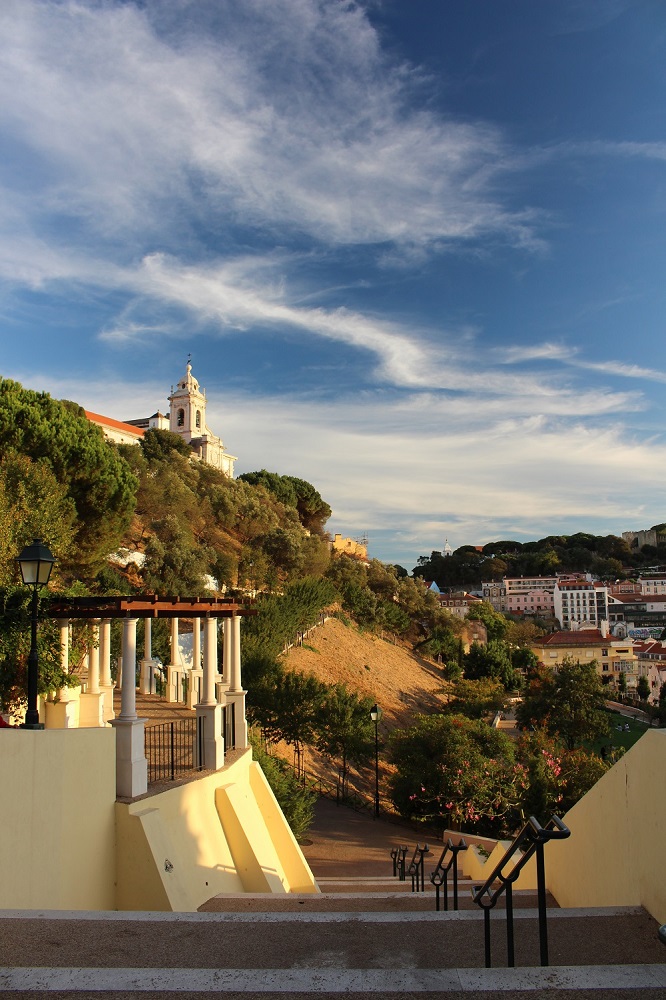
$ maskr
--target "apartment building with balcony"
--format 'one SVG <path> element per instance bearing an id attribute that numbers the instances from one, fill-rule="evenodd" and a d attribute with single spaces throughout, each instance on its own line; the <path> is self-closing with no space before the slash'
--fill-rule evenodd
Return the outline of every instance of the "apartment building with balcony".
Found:
<path id="1" fill-rule="evenodd" d="M 608 622 L 608 591 L 606 586 L 600 582 L 584 579 L 559 578 L 556 583 L 553 596 L 554 604 L 554 615 L 564 630 L 575 630 L 586 626 L 599 628 L 602 622 Z"/>

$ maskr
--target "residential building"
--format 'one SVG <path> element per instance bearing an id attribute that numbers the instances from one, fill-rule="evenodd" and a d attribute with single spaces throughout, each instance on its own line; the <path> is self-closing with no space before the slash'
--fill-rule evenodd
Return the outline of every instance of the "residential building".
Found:
<path id="1" fill-rule="evenodd" d="M 617 623 L 622 623 L 628 632 L 651 629 L 659 632 L 666 628 L 666 594 L 652 596 L 633 594 L 616 594 L 608 596 L 608 617 L 613 632 Z"/>
<path id="2" fill-rule="evenodd" d="M 661 686 L 666 680 L 666 643 L 651 638 L 643 641 L 634 641 L 634 651 L 638 658 L 638 674 L 647 678 L 650 689 L 649 701 L 654 704 L 658 704 Z"/>
<path id="3" fill-rule="evenodd" d="M 367 561 L 368 555 L 368 540 L 365 536 L 361 539 L 354 539 L 347 537 L 343 537 L 340 533 L 336 533 L 333 539 L 330 543 L 331 553 L 341 555 L 347 555 L 362 561 Z"/>
<path id="4" fill-rule="evenodd" d="M 507 608 L 506 591 L 505 580 L 501 581 L 491 581 L 482 583 L 482 596 L 483 600 L 491 604 L 494 609 L 499 612 L 505 612 Z"/>
<path id="5" fill-rule="evenodd" d="M 638 585 L 641 593 L 645 595 L 666 595 L 666 570 L 661 572 L 643 573 L 639 576 Z"/>
<path id="6" fill-rule="evenodd" d="M 439 594 L 438 599 L 441 607 L 444 608 L 452 614 L 462 619 L 466 618 L 468 611 L 473 605 L 481 603 L 481 598 L 465 592 L 455 592 L 447 594 Z"/>
<path id="7" fill-rule="evenodd" d="M 554 615 L 563 629 L 576 629 L 588 626 L 599 627 L 601 622 L 608 621 L 608 592 L 606 586 L 600 582 L 587 579 L 576 579 L 558 578 L 553 594 L 554 606 Z"/>
<path id="8" fill-rule="evenodd" d="M 600 628 L 589 628 L 577 630 L 564 630 L 548 634 L 532 644 L 531 648 L 541 663 L 557 671 L 567 657 L 585 664 L 595 661 L 599 676 L 617 682 L 619 675 L 624 672 L 628 689 L 635 688 L 638 676 L 638 658 L 634 651 L 632 640 L 627 638 L 620 639 L 608 634 L 607 622 L 603 621 Z"/>

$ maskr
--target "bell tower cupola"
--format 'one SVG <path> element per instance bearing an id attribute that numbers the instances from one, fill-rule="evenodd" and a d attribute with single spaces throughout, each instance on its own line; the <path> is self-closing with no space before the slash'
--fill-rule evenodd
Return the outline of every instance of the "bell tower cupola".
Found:
<path id="1" fill-rule="evenodd" d="M 186 372 L 168 398 L 170 403 L 170 431 L 177 433 L 189 444 L 193 438 L 198 438 L 205 434 L 206 422 L 206 401 L 205 390 L 200 390 L 198 381 L 192 374 L 191 356 L 188 356 Z"/>

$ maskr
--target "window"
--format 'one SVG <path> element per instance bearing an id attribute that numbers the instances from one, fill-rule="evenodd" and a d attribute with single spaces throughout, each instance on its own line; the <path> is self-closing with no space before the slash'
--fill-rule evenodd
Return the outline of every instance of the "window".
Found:
<path id="1" fill-rule="evenodd" d="M 201 413 L 198 409 L 196 412 L 195 422 L 196 428 L 201 428 Z"/>
<path id="2" fill-rule="evenodd" d="M 177 413 L 177 426 L 180 427 L 184 426 L 184 418 L 185 414 L 183 409 L 179 409 Z"/>

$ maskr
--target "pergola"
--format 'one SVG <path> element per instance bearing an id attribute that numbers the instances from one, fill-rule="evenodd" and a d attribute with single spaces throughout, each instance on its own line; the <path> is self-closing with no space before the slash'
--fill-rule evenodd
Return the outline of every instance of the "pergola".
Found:
<path id="1" fill-rule="evenodd" d="M 151 622 L 158 617 L 171 620 L 171 663 L 167 665 L 167 701 L 178 701 L 178 619 L 193 618 L 193 661 L 196 667 L 191 673 L 200 676 L 199 698 L 194 706 L 202 731 L 202 764 L 206 769 L 217 770 L 224 765 L 224 741 L 221 722 L 223 709 L 230 705 L 234 723 L 234 741 L 237 748 L 247 747 L 247 727 L 245 719 L 245 693 L 241 681 L 240 625 L 242 616 L 257 614 L 250 602 L 216 598 L 161 597 L 157 595 L 91 597 L 53 598 L 43 614 L 60 621 L 63 668 L 68 670 L 69 626 L 71 620 L 90 620 L 97 632 L 90 650 L 87 692 L 81 696 L 86 725 L 103 726 L 108 721 L 116 730 L 117 791 L 120 796 L 134 798 L 147 791 L 147 768 L 144 745 L 145 719 L 138 718 L 136 710 L 136 629 L 139 618 L 145 620 L 144 656 L 141 660 L 139 690 L 144 694 L 152 693 L 155 662 L 152 658 Z M 122 620 L 121 712 L 116 719 L 104 712 L 105 695 L 108 691 L 107 706 L 111 704 L 113 685 L 110 668 L 111 622 L 116 619 Z M 217 619 L 224 622 L 223 669 L 222 681 L 218 685 Z M 203 670 L 197 669 L 201 658 L 200 637 L 200 619 L 203 623 Z"/>

